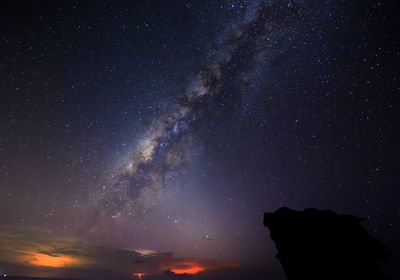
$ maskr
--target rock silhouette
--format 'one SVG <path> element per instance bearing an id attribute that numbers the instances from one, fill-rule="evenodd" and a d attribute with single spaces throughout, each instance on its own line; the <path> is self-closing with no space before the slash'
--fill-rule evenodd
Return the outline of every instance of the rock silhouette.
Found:
<path id="1" fill-rule="evenodd" d="M 320 280 L 327 279 L 345 280 L 363 279 L 361 280 L 389 279 L 380 268 L 380 262 L 389 263 L 391 259 L 391 253 L 384 245 L 370 235 L 360 222 L 365 219 L 350 215 L 340 215 L 328 210 L 322 211 L 311 208 L 301 211 L 297 211 L 286 208 L 280 208 L 275 213 L 264 213 L 264 225 L 270 229 L 270 238 L 274 241 L 278 251 L 277 256 L 282 265 L 288 280 L 306 279 L 311 280 L 316 279 Z"/>

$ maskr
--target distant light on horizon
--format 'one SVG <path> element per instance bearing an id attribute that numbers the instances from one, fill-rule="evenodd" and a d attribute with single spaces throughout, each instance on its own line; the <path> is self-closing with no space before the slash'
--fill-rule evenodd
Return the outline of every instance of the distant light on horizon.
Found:
<path id="1" fill-rule="evenodd" d="M 170 269 L 171 271 L 172 272 L 176 274 L 196 274 L 200 272 L 205 270 L 206 268 L 199 265 L 195 263 L 188 262 L 184 262 L 180 267 L 172 269 Z"/>
<path id="2" fill-rule="evenodd" d="M 137 277 L 139 278 L 137 279 L 142 279 L 142 276 L 146 275 L 143 273 L 134 273 L 133 275 Z"/>
<path id="3" fill-rule="evenodd" d="M 54 256 L 46 254 L 40 253 L 34 253 L 32 254 L 28 254 L 21 256 L 20 261 L 23 263 L 27 263 L 36 266 L 50 267 L 57 268 L 64 267 L 73 266 L 81 264 L 81 261 L 78 259 L 70 256 L 64 255 L 56 255 Z"/>

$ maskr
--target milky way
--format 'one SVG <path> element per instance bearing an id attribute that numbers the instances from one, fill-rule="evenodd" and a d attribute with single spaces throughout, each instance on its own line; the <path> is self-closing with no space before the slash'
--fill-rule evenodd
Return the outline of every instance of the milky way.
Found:
<path id="1" fill-rule="evenodd" d="M 256 82 L 251 77 L 267 64 L 273 62 L 283 55 L 291 45 L 301 24 L 293 6 L 281 5 L 275 2 L 263 1 L 248 8 L 247 12 L 236 22 L 231 23 L 227 28 L 217 39 L 215 48 L 208 53 L 204 67 L 187 85 L 175 104 L 159 114 L 144 130 L 143 135 L 139 136 L 133 150 L 125 158 L 118 174 L 114 176 L 115 183 L 100 194 L 95 193 L 93 214 L 89 219 L 88 224 L 93 232 L 100 224 L 112 221 L 120 224 L 145 213 L 158 203 L 160 193 L 167 188 L 173 187 L 181 174 L 193 159 L 193 152 L 199 141 L 198 123 L 205 122 L 206 116 L 216 108 L 212 104 L 217 102 L 221 87 L 232 82 L 231 76 L 236 80 L 240 79 L 244 87 Z"/>
<path id="2" fill-rule="evenodd" d="M 283 206 L 298 210 L 311 207 L 366 217 L 365 226 L 372 235 L 395 251 L 399 248 L 399 180 L 398 171 L 400 118 L 398 112 L 400 45 L 397 26 L 399 21 L 398 3 L 394 1 L 318 1 L 288 0 L 78 1 L 4 1 L 0 47 L 0 272 L 43 277 L 45 262 L 60 265 L 58 252 L 77 274 L 53 266 L 51 277 L 86 279 L 100 279 L 111 269 L 110 279 L 118 279 L 122 272 L 128 280 L 143 273 L 164 273 L 166 269 L 199 272 L 181 279 L 281 279 L 283 275 L 275 256 L 276 251 L 262 223 L 264 212 L 272 212 Z M 234 272 L 219 276 L 213 267 L 221 268 L 219 263 L 240 264 L 241 274 Z M 397 277 L 400 260 L 395 258 L 389 269 Z M 96 248 L 103 248 L 88 261 L 86 252 L 96 252 Z M 253 278 L 246 270 L 259 270 Z"/>

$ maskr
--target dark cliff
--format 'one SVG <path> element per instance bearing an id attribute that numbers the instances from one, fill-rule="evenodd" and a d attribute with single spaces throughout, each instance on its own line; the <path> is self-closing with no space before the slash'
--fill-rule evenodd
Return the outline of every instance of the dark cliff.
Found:
<path id="1" fill-rule="evenodd" d="M 387 248 L 377 240 L 373 238 L 361 224 L 362 219 L 351 215 L 340 215 L 328 210 L 324 211 L 310 208 L 303 211 L 297 211 L 286 208 L 282 208 L 273 213 L 264 213 L 264 225 L 269 228 L 271 238 L 275 243 L 278 252 L 277 257 L 281 263 L 288 280 L 305 279 L 361 279 L 365 280 L 380 279 L 389 279 L 380 268 L 380 262 L 389 263 L 392 255 Z"/>

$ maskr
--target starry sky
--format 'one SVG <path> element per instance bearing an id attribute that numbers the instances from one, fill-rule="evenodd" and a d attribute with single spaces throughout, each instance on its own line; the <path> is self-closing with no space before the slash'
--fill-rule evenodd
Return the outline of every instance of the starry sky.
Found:
<path id="1" fill-rule="evenodd" d="M 251 1 L 140 0 L 136 1 L 11 1 L 1 3 L 0 66 L 0 272 L 12 275 L 95 279 L 167 279 L 173 274 L 181 279 L 285 279 L 279 263 L 275 258 L 276 250 L 262 223 L 263 213 L 284 206 L 300 210 L 311 207 L 366 217 L 364 225 L 372 235 L 388 246 L 394 254 L 392 264 L 384 268 L 393 276 L 398 275 L 400 241 L 397 237 L 400 232 L 399 122 L 400 66 L 399 7 L 390 1 L 311 1 L 265 0 Z"/>

